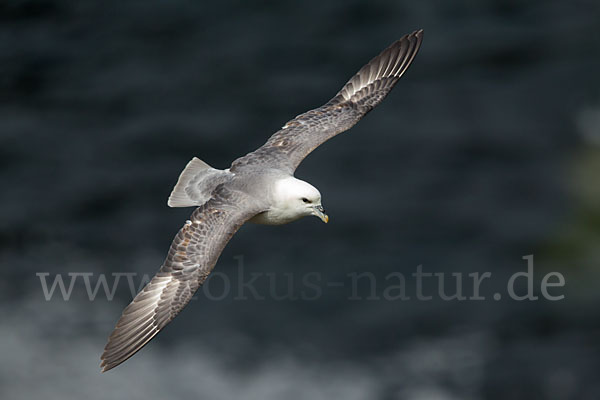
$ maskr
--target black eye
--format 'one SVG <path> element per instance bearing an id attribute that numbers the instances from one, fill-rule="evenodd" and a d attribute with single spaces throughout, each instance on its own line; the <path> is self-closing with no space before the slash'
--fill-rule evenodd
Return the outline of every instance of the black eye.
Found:
<path id="1" fill-rule="evenodd" d="M 311 203 L 311 201 L 306 198 L 302 198 L 301 200 L 305 203 Z"/>

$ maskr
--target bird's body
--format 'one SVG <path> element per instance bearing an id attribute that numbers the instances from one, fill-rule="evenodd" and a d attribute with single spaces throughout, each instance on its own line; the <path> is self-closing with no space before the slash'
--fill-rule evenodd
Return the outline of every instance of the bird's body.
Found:
<path id="1" fill-rule="evenodd" d="M 246 222 L 273 225 L 285 224 L 306 216 L 314 215 L 327 222 L 329 218 L 324 212 L 319 191 L 308 183 L 293 176 L 297 166 L 310 152 L 327 140 L 353 126 L 367 113 L 383 100 L 414 59 L 422 40 L 422 30 L 403 36 L 367 64 L 325 105 L 300 115 L 288 122 L 260 148 L 237 159 L 225 170 L 214 169 L 197 158 L 191 160 L 181 174 L 168 200 L 168 205 L 172 207 L 198 206 L 177 234 L 159 271 L 126 308 L 111 335 L 103 353 L 101 367 L 105 371 L 115 367 L 136 353 L 182 310 L 211 272 L 221 252 L 234 233 Z"/>

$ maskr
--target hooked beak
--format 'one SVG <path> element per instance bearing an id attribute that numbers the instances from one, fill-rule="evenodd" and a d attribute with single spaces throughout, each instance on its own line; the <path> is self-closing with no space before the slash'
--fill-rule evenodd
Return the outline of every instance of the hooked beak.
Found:
<path id="1" fill-rule="evenodd" d="M 328 223 L 329 219 L 328 215 L 326 215 L 322 206 L 323 205 L 318 205 L 314 207 L 313 208 L 313 215 L 314 215 L 320 218 L 324 223 Z"/>

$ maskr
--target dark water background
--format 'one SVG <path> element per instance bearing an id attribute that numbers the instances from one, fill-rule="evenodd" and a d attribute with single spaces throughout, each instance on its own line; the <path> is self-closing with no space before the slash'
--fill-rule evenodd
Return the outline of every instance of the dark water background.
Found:
<path id="1" fill-rule="evenodd" d="M 128 398 L 287 399 L 600 399 L 600 247 L 600 4 L 594 1 L 434 1 L 254 2 L 146 1 L 124 2 L 0 1 L 0 176 L 3 188 L 0 215 L 1 308 L 0 339 L 0 399 Z M 355 71 L 391 42 L 416 28 L 425 28 L 424 44 L 412 67 L 389 97 L 351 131 L 318 148 L 301 166 L 296 175 L 319 188 L 331 220 L 326 226 L 313 217 L 282 227 L 244 226 L 221 256 L 209 295 L 202 292 L 162 334 L 128 362 L 107 374 L 99 374 L 99 360 L 106 338 L 131 295 L 126 284 L 119 285 L 113 302 L 100 295 L 91 302 L 80 280 L 68 302 L 56 295 L 46 302 L 38 274 L 92 273 L 92 284 L 101 273 L 133 272 L 152 275 L 161 263 L 172 238 L 192 210 L 166 208 L 166 200 L 178 174 L 193 155 L 220 169 L 260 144 L 290 118 L 327 101 Z M 456 273 L 492 272 L 492 277 L 482 289 L 485 301 L 414 300 L 414 272 L 419 264 L 428 272 Z M 526 268 L 523 256 L 534 254 L 536 295 L 543 275 L 556 270 L 564 275 L 567 285 L 552 292 L 566 295 L 563 301 L 495 301 L 491 294 L 505 291 L 507 277 Z M 357 289 L 361 299 L 352 301 L 348 274 L 372 271 L 380 296 L 391 272 L 405 273 L 410 301 L 368 300 L 370 283 L 362 280 Z M 294 293 L 307 289 L 300 280 L 310 272 L 322 274 L 317 300 L 277 300 L 271 292 Z M 265 273 L 254 286 L 267 299 L 237 299 L 235 290 L 218 301 L 209 299 L 248 280 L 251 273 Z M 237 256 L 243 256 L 243 277 L 239 276 Z"/>

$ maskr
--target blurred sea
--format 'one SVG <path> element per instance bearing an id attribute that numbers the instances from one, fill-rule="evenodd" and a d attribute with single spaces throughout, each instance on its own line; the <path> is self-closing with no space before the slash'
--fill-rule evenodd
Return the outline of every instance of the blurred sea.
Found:
<path id="1" fill-rule="evenodd" d="M 0 178 L 3 186 L 0 214 L 1 310 L 0 339 L 0 399 L 126 398 L 293 399 L 600 399 L 600 296 L 598 292 L 600 252 L 600 5 L 594 1 L 520 0 L 447 1 L 244 2 L 7 0 L 0 3 Z M 254 286 L 266 299 L 236 300 L 233 294 L 216 301 L 202 292 L 155 340 L 125 364 L 106 374 L 99 373 L 99 358 L 107 338 L 132 293 L 121 284 L 112 302 L 101 296 L 90 302 L 80 280 L 69 301 L 45 299 L 38 274 L 90 273 L 94 276 L 123 272 L 152 275 L 160 266 L 171 240 L 192 209 L 169 209 L 165 202 L 181 170 L 194 155 L 218 168 L 227 168 L 233 159 L 258 147 L 287 120 L 330 99 L 361 66 L 401 35 L 425 28 L 424 44 L 414 63 L 387 99 L 350 131 L 319 147 L 301 166 L 295 175 L 319 187 L 331 221 L 327 226 L 313 217 L 282 227 L 244 226 L 222 254 L 213 288 L 218 294 L 220 280 L 237 287 L 253 273 L 272 274 L 275 283 L 260 278 Z M 349 287 L 327 287 L 326 281 L 339 281 L 353 273 L 372 272 L 380 289 L 389 273 L 400 272 L 410 278 L 419 264 L 428 272 L 463 273 L 490 272 L 485 301 L 349 300 Z M 565 276 L 564 301 L 495 301 L 490 295 L 505 288 L 509 276 L 526 268 L 523 256 L 534 254 L 536 295 L 543 275 L 556 270 Z M 322 294 L 316 300 L 275 300 L 269 291 L 286 292 L 290 275 L 295 289 L 308 272 L 320 273 Z M 242 256 L 245 277 L 238 276 L 238 256 Z M 357 290 L 369 294 L 369 281 L 363 280 Z"/>

